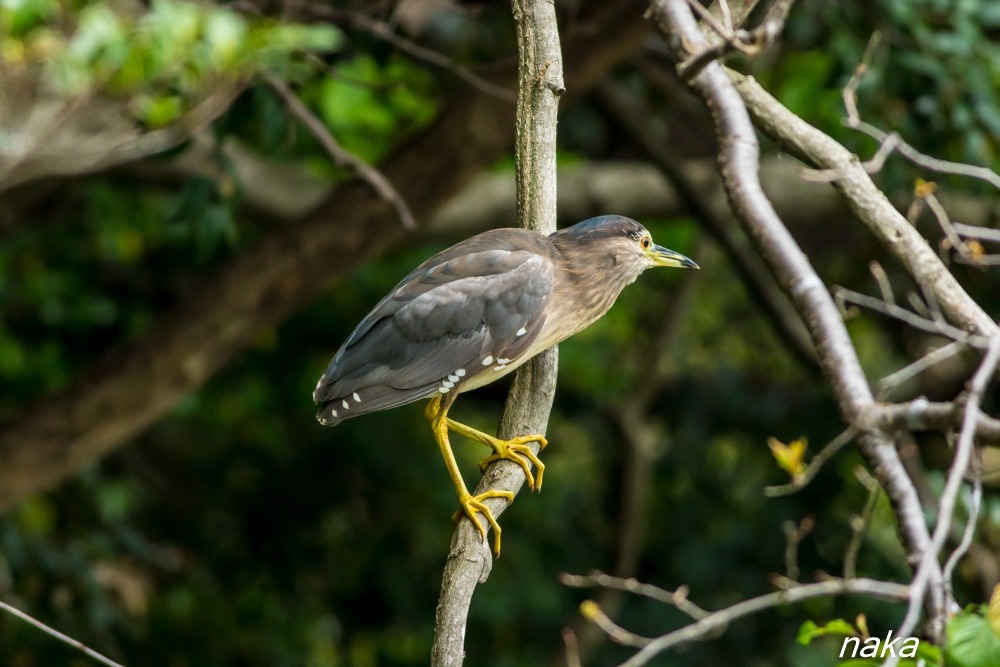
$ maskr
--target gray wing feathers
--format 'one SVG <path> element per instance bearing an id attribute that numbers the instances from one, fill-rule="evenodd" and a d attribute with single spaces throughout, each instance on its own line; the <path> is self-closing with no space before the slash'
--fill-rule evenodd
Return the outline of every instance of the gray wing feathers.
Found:
<path id="1" fill-rule="evenodd" d="M 362 321 L 335 356 L 314 393 L 314 400 L 323 404 L 319 417 L 332 425 L 346 417 L 396 406 L 436 394 L 446 378 L 462 368 L 460 383 L 488 369 L 481 363 L 485 357 L 515 359 L 526 351 L 541 329 L 545 301 L 551 289 L 553 277 L 551 260 L 536 253 L 523 250 L 491 249 L 450 258 L 437 256 L 412 272 Z"/>

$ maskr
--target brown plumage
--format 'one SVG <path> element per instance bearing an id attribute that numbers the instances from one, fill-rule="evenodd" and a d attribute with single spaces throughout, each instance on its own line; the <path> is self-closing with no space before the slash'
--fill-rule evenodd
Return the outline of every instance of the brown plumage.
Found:
<path id="1" fill-rule="evenodd" d="M 619 216 L 596 217 L 546 236 L 523 229 L 496 229 L 474 236 L 437 254 L 413 270 L 363 319 L 333 358 L 312 396 L 320 406 L 317 418 L 322 424 L 333 426 L 345 419 L 431 397 L 428 413 L 466 514 L 483 513 L 496 532 L 499 552 L 499 528 L 488 509 L 468 493 L 454 464 L 446 430 L 457 430 L 494 448 L 494 458 L 508 458 L 522 466 L 531 486 L 536 487 L 528 463 L 536 465 L 540 487 L 543 465 L 524 443 L 544 438 L 530 435 L 524 442 L 502 441 L 447 420 L 447 412 L 458 393 L 479 387 L 506 375 L 538 353 L 566 339 L 600 318 L 613 304 L 620 292 L 646 269 L 655 266 L 698 267 L 682 254 L 654 245 L 647 230 L 637 221 Z"/>

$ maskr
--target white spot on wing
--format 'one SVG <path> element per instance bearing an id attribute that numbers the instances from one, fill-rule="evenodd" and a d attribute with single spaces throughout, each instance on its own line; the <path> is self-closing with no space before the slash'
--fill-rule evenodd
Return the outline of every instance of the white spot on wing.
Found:
<path id="1" fill-rule="evenodd" d="M 459 379 L 459 376 L 455 374 L 450 374 L 452 375 L 448 375 L 448 381 L 452 383 L 456 383 Z"/>
<path id="2" fill-rule="evenodd" d="M 361 402 L 361 399 L 358 393 L 354 391 L 353 396 L 354 400 L 359 403 Z"/>
<path id="3" fill-rule="evenodd" d="M 498 371 L 502 370 L 506 368 L 506 364 L 499 364 L 493 368 L 494 371 Z"/>
<path id="4" fill-rule="evenodd" d="M 487 355 L 482 361 L 482 365 L 487 366 L 488 366 L 492 363 L 494 359 L 492 355 Z"/>
<path id="5" fill-rule="evenodd" d="M 444 393 L 448 393 L 449 389 L 445 387 L 440 387 L 439 390 L 439 392 Z"/>
<path id="6" fill-rule="evenodd" d="M 498 364 L 504 365 L 510 362 L 512 360 L 508 358 L 499 358 L 496 360 Z"/>
<path id="7" fill-rule="evenodd" d="M 349 405 L 346 400 L 342 400 L 342 407 L 345 409 L 349 409 Z"/>
<path id="8" fill-rule="evenodd" d="M 516 336 L 521 336 L 526 335 L 527 331 L 525 327 L 521 327 L 516 333 Z"/>
<path id="9" fill-rule="evenodd" d="M 449 381 L 444 381 L 443 383 L 442 381 L 442 386 L 447 389 L 450 389 L 454 387 L 454 383 Z"/>
<path id="10" fill-rule="evenodd" d="M 457 369 L 454 374 L 459 377 L 463 377 L 466 373 L 467 372 L 463 369 Z"/>
<path id="11" fill-rule="evenodd" d="M 338 415 L 337 411 L 335 410 L 331 410 L 332 415 L 335 417 L 339 416 Z"/>

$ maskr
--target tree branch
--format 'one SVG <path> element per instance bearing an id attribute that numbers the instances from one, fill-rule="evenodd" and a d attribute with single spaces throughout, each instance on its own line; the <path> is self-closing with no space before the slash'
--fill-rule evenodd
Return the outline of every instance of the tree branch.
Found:
<path id="1" fill-rule="evenodd" d="M 759 146 L 745 106 L 738 91 L 721 65 L 712 63 L 688 83 L 711 109 L 720 146 L 719 157 L 720 169 L 731 204 L 809 328 L 819 361 L 830 381 L 845 423 L 853 425 L 874 399 L 858 357 L 834 301 L 806 257 L 775 212 L 763 191 L 757 176 L 759 168 Z M 901 463 L 892 441 L 882 432 L 861 433 L 858 443 L 891 501 L 900 521 L 900 530 L 910 557 L 919 558 L 929 545 L 930 538 L 916 492 Z M 684 62 L 690 55 L 684 48 L 699 50 L 708 47 L 685 0 L 653 0 L 652 14 L 672 49 L 677 62 Z M 934 574 L 935 590 L 942 579 L 939 567 Z M 788 123 L 801 120 L 786 111 Z M 934 607 L 940 604 L 940 593 L 933 600 Z"/>
<path id="2" fill-rule="evenodd" d="M 518 220 L 522 227 L 546 234 L 556 231 L 556 128 L 559 97 L 565 92 L 561 49 L 554 4 L 547 0 L 513 0 L 512 5 L 518 38 L 518 95 L 515 136 Z M 471 520 L 460 521 L 453 538 L 442 581 L 442 588 L 435 620 L 435 640 L 430 663 L 436 667 L 461 665 L 464 657 L 465 628 L 474 588 L 489 575 L 490 559 L 488 548 Z M 535 357 L 517 372 L 498 431 L 498 438 L 507 439 L 520 435 L 545 434 L 555 391 L 558 357 L 557 349 L 553 348 Z M 489 466 L 474 493 L 503 490 L 517 492 L 525 481 L 523 470 L 511 461 L 497 461 Z M 496 498 L 485 501 L 496 517 L 507 507 L 507 501 Z M 530 445 L 537 454 L 540 445 L 536 442 Z M 490 529 L 484 517 L 480 517 L 485 530 Z"/>

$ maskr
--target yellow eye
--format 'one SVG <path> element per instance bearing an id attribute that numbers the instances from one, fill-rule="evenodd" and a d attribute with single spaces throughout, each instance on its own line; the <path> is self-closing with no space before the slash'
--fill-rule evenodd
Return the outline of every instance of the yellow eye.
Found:
<path id="1" fill-rule="evenodd" d="M 640 239 L 640 244 L 643 250 L 648 250 L 652 247 L 652 242 L 651 237 L 645 236 Z"/>

